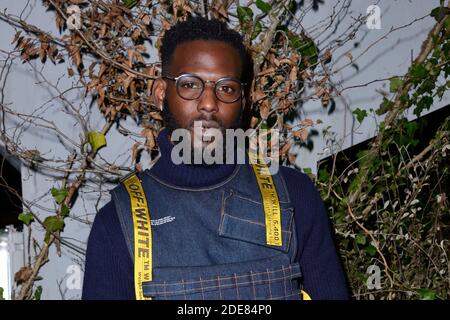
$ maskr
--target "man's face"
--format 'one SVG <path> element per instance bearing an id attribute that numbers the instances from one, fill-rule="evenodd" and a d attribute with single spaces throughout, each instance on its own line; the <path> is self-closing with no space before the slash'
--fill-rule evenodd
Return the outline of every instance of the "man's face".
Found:
<path id="1" fill-rule="evenodd" d="M 191 131 L 191 137 L 193 137 L 194 121 L 202 121 L 203 128 L 219 128 L 223 133 L 225 129 L 239 127 L 242 113 L 243 101 L 239 99 L 232 103 L 225 103 L 216 98 L 213 84 L 206 84 L 203 93 L 197 99 L 191 100 L 184 99 L 178 95 L 175 82 L 167 79 L 159 79 L 155 84 L 155 99 L 165 109 L 163 113 L 170 131 L 179 128 L 183 128 Z M 183 43 L 177 46 L 173 54 L 169 68 L 168 76 L 175 77 L 187 73 L 195 75 L 204 80 L 216 81 L 225 77 L 240 79 L 242 69 L 240 57 L 236 49 L 229 44 L 219 41 L 196 40 Z"/>

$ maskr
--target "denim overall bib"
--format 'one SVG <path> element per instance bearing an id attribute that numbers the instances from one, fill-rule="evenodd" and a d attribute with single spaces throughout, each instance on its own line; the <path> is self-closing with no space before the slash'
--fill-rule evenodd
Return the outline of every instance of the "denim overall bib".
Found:
<path id="1" fill-rule="evenodd" d="M 144 296 L 156 299 L 200 299 L 213 300 L 300 299 L 300 265 L 296 262 L 297 242 L 293 212 L 284 180 L 280 172 L 272 177 L 278 193 L 281 211 L 282 246 L 272 246 L 266 244 L 265 218 L 262 199 L 252 167 L 248 165 L 237 165 L 232 175 L 219 184 L 195 189 L 174 186 L 160 180 L 148 170 L 138 174 L 146 194 L 151 219 L 153 240 L 153 281 L 143 283 Z M 132 260 L 134 261 L 134 231 L 129 196 L 123 185 L 119 185 L 111 193 Z"/>

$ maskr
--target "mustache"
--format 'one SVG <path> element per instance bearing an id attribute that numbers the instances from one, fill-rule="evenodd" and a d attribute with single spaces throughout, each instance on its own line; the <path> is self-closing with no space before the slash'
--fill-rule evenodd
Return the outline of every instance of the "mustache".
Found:
<path id="1" fill-rule="evenodd" d="M 193 128 L 195 122 L 199 122 L 206 123 L 207 126 L 210 127 L 214 127 L 221 130 L 224 130 L 225 128 L 222 121 L 219 119 L 218 119 L 213 115 L 209 116 L 201 116 L 191 121 L 188 126 L 189 128 Z"/>

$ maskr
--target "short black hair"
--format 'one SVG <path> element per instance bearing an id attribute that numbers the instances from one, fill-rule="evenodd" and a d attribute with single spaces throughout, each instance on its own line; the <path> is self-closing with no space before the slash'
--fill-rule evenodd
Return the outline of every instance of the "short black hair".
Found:
<path id="1" fill-rule="evenodd" d="M 221 41 L 229 44 L 236 49 L 240 57 L 241 61 L 242 70 L 244 70 L 246 63 L 247 55 L 245 47 L 243 43 L 243 37 L 237 32 L 229 28 L 226 23 L 216 19 L 208 19 L 201 16 L 189 16 L 185 21 L 179 22 L 166 31 L 162 39 L 162 43 L 160 51 L 161 55 L 162 71 L 162 75 L 167 75 L 169 65 L 174 52 L 177 46 L 178 45 L 185 42 L 197 40 Z"/>

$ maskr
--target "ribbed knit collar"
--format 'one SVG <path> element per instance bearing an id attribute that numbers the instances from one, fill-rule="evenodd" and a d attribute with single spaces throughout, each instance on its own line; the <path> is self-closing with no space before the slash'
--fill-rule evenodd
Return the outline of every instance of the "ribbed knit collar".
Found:
<path id="1" fill-rule="evenodd" d="M 160 133 L 157 139 L 158 145 L 160 149 L 161 156 L 151 169 L 151 174 L 155 176 L 159 179 L 169 184 L 180 187 L 198 188 L 211 186 L 219 183 L 227 179 L 233 172 L 236 167 L 236 164 L 218 164 L 208 165 L 174 164 L 171 158 L 171 153 L 174 145 L 169 140 L 170 138 L 166 129 L 163 129 Z"/>

